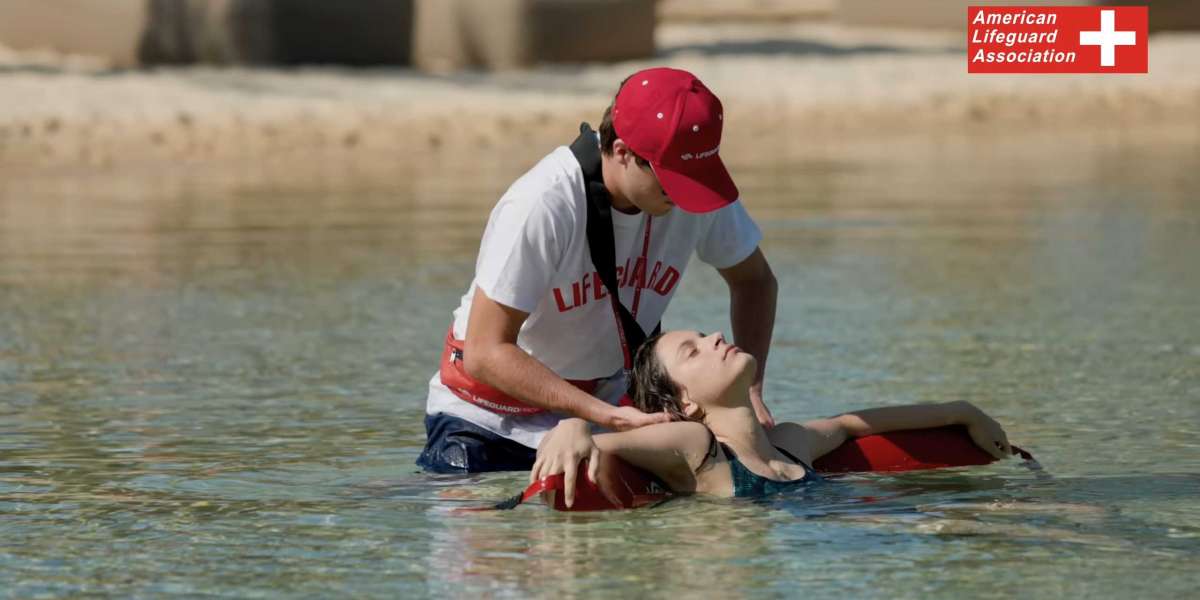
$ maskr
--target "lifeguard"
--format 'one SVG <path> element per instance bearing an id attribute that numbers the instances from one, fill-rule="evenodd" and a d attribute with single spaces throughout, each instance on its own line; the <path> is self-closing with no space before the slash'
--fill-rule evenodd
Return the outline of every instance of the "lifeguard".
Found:
<path id="1" fill-rule="evenodd" d="M 775 316 L 777 283 L 758 245 L 762 234 L 739 200 L 739 192 L 718 154 L 725 117 L 719 99 L 690 72 L 656 67 L 628 77 L 604 114 L 597 134 L 584 124 L 577 140 L 550 153 L 511 186 L 491 212 L 481 243 L 474 278 L 453 315 L 437 373 L 430 380 L 425 419 L 428 440 L 417 464 L 436 473 L 530 469 L 542 437 L 565 417 L 577 417 L 610 430 L 625 430 L 669 420 L 667 414 L 647 414 L 623 402 L 634 352 L 658 326 L 693 253 L 717 270 L 729 285 L 731 322 L 738 345 L 761 358 L 751 392 L 758 419 L 767 426 L 774 424 L 762 397 L 763 374 Z M 594 445 L 572 450 L 585 456 L 596 451 Z"/>

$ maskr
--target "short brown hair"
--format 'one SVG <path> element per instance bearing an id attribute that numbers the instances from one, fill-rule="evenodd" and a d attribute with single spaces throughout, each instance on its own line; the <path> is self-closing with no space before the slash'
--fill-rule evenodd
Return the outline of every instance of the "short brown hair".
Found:
<path id="1" fill-rule="evenodd" d="M 618 137 L 613 124 L 612 114 L 615 103 L 615 96 L 614 99 L 605 110 L 602 117 L 598 131 L 600 136 L 601 150 L 604 155 L 611 155 L 613 152 L 614 143 Z M 631 151 L 637 165 L 643 168 L 649 167 L 649 162 Z M 618 88 L 623 87 L 628 78 L 627 77 Z"/>

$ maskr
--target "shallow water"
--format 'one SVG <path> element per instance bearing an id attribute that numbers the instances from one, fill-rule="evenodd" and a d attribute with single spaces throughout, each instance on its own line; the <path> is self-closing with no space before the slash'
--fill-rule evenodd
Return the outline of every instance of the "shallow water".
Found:
<path id="1" fill-rule="evenodd" d="M 1006 424 L 1011 439 L 1039 456 L 1041 472 L 1011 462 L 977 469 L 848 478 L 797 496 L 754 503 L 681 498 L 654 509 L 608 514 L 559 514 L 536 505 L 498 513 L 456 513 L 509 495 L 521 487 L 523 474 L 433 478 L 411 466 L 423 441 L 423 394 L 451 309 L 468 282 L 488 206 L 533 156 L 501 156 L 483 165 L 414 164 L 384 177 L 320 163 L 301 173 L 242 171 L 64 175 L 0 180 L 0 596 L 403 596 L 771 597 L 799 595 L 869 597 L 1174 597 L 1195 594 L 1200 559 L 1200 131 L 1190 130 L 986 138 L 945 137 L 806 147 L 798 141 L 729 159 L 783 286 L 767 393 L 778 418 L 797 419 L 879 404 L 970 398 Z M 721 281 L 695 264 L 665 322 L 669 328 L 728 329 Z"/>

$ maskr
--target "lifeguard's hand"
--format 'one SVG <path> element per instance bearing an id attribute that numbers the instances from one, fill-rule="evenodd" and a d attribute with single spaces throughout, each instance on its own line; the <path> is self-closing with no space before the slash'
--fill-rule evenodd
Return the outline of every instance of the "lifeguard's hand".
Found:
<path id="1" fill-rule="evenodd" d="M 765 403 L 762 397 L 762 383 L 750 386 L 750 397 L 758 422 L 766 429 L 770 429 L 774 427 L 776 423 L 771 412 Z"/>
<path id="2" fill-rule="evenodd" d="M 670 422 L 671 416 L 665 412 L 659 413 L 645 413 L 632 406 L 615 407 L 610 415 L 607 427 L 612 430 L 623 431 L 634 429 L 654 424 Z"/>
<path id="3" fill-rule="evenodd" d="M 536 459 L 530 473 L 530 483 L 536 482 L 544 478 L 560 473 L 564 474 L 564 499 L 567 507 L 573 506 L 578 469 L 581 459 L 589 459 L 589 466 L 587 476 L 591 481 L 596 482 L 601 492 L 615 505 L 621 504 L 604 481 L 597 481 L 597 473 L 601 465 L 602 455 L 592 438 L 587 420 L 579 419 L 565 419 L 546 435 L 539 446 Z"/>
<path id="4" fill-rule="evenodd" d="M 976 407 L 968 402 L 961 402 L 967 415 L 964 423 L 967 427 L 969 435 L 976 444 L 997 459 L 1005 459 L 1013 454 L 1005 432 L 998 422 Z"/>

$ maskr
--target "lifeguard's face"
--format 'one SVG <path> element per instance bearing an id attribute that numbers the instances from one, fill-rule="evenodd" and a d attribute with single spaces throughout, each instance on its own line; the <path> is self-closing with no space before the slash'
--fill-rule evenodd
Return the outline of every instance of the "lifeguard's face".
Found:
<path id="1" fill-rule="evenodd" d="M 622 140 L 616 139 L 613 146 L 613 153 L 617 163 L 621 168 L 621 192 L 639 209 L 653 216 L 664 216 L 673 209 L 674 204 L 666 194 L 648 163 L 639 163 L 636 156 Z"/>
<path id="2" fill-rule="evenodd" d="M 705 335 L 692 331 L 672 331 L 663 335 L 656 345 L 657 358 L 671 379 L 680 389 L 682 400 L 694 403 L 702 407 L 719 404 L 727 391 L 735 386 L 748 387 L 753 380 L 757 365 L 755 357 L 726 342 L 721 332 Z"/>

